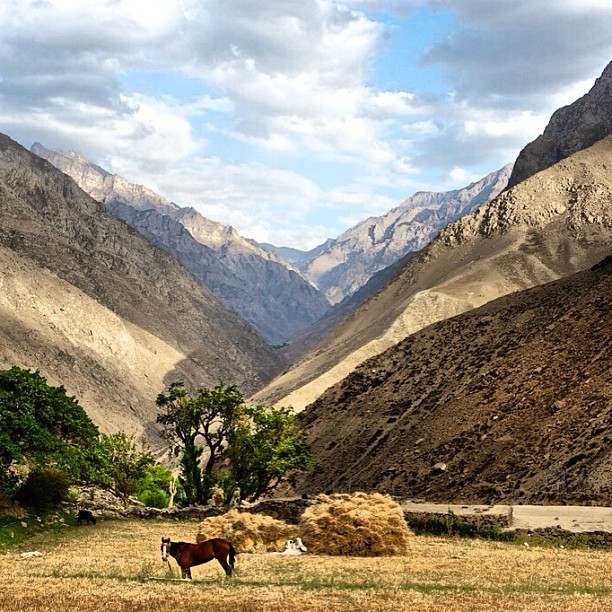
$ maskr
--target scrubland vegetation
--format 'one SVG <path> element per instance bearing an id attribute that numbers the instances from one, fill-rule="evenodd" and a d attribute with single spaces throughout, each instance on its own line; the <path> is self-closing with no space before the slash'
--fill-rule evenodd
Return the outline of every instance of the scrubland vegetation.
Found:
<path id="1" fill-rule="evenodd" d="M 18 550 L 41 550 L 41 558 L 22 559 L 15 550 L 0 556 L 0 609 L 9 612 L 19 610 L 94 610 L 141 611 L 230 609 L 237 610 L 560 610 L 570 611 L 609 610 L 612 606 L 612 554 L 608 551 L 568 550 L 557 547 L 527 547 L 515 544 L 426 536 L 412 536 L 406 555 L 371 558 L 326 556 L 310 554 L 296 557 L 260 554 L 238 554 L 235 577 L 229 580 L 215 561 L 193 569 L 194 582 L 157 581 L 149 578 L 171 578 L 177 567 L 173 559 L 168 566 L 161 561 L 159 546 L 162 534 L 178 540 L 195 541 L 198 522 L 117 520 L 103 521 L 94 526 L 62 528 L 43 533 Z"/>
<path id="2" fill-rule="evenodd" d="M 216 491 L 221 497 L 220 502 L 255 500 L 276 488 L 282 480 L 298 471 L 311 468 L 314 464 L 295 415 L 286 407 L 247 406 L 242 392 L 234 385 L 217 384 L 213 389 L 201 388 L 189 395 L 182 382 L 171 383 L 168 394 L 160 393 L 157 399 L 158 419 L 172 454 L 179 459 L 180 473 L 177 478 L 164 466 L 156 462 L 144 440 L 138 444 L 134 437 L 120 431 L 110 435 L 101 434 L 75 397 L 68 396 L 64 387 L 52 387 L 40 373 L 14 367 L 0 372 L 0 498 L 19 501 L 23 506 L 40 511 L 55 507 L 68 498 L 71 484 L 92 484 L 113 492 L 121 498 L 126 509 L 134 496 L 146 505 L 163 508 L 169 505 L 208 504 Z"/>

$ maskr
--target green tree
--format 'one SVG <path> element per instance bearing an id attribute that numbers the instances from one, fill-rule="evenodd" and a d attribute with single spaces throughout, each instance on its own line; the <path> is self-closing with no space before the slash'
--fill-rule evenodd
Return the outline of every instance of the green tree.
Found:
<path id="1" fill-rule="evenodd" d="M 5 489 L 10 482 L 10 464 L 27 462 L 35 466 L 55 465 L 73 478 L 81 478 L 88 473 L 88 453 L 97 442 L 98 430 L 74 397 L 68 396 L 63 386 L 57 387 L 50 386 L 40 374 L 14 366 L 8 370 L 0 371 L 0 485 Z"/>
<path id="2" fill-rule="evenodd" d="M 167 507 L 170 498 L 169 487 L 173 478 L 172 471 L 160 464 L 156 463 L 147 467 L 144 475 L 139 484 L 138 490 L 136 494 L 139 500 L 146 504 L 145 505 L 159 508 L 163 508 Z"/>
<path id="3" fill-rule="evenodd" d="M 133 436 L 129 436 L 122 432 L 107 436 L 103 434 L 101 443 L 107 463 L 107 473 L 110 480 L 110 484 L 114 490 L 121 498 L 127 509 L 130 497 L 135 495 L 141 487 L 142 482 L 155 462 L 151 453 L 145 449 L 138 450 Z"/>
<path id="4" fill-rule="evenodd" d="M 172 453 L 180 458 L 181 476 L 180 481 L 185 493 L 188 505 L 202 502 L 203 493 L 202 476 L 200 465 L 203 448 L 198 442 L 200 421 L 199 416 L 199 409 L 194 399 L 188 395 L 183 382 L 175 382 L 170 385 L 167 394 L 159 393 L 156 404 L 164 411 L 156 420 L 164 425 L 164 435 L 170 444 Z"/>
<path id="5" fill-rule="evenodd" d="M 245 417 L 235 429 L 229 433 L 227 456 L 230 467 L 230 482 L 240 490 L 240 499 L 252 501 L 276 488 L 283 479 L 289 478 L 297 472 L 312 468 L 315 463 L 300 429 L 297 415 L 287 408 L 258 405 L 245 408 Z"/>
<path id="6" fill-rule="evenodd" d="M 236 386 L 220 383 L 212 389 L 201 388 L 191 397 L 181 381 L 170 385 L 168 393 L 158 395 L 157 404 L 163 411 L 158 417 L 158 421 L 165 425 L 165 434 L 173 451 L 181 460 L 181 480 L 189 504 L 207 502 L 214 483 L 220 483 L 229 497 L 236 488 L 241 488 L 241 499 L 254 499 L 276 487 L 283 478 L 300 469 L 306 469 L 312 465 L 312 459 L 299 429 L 296 417 L 286 408 L 247 407 L 242 394 Z"/>
<path id="7" fill-rule="evenodd" d="M 175 455 L 180 455 L 182 477 L 181 481 L 189 504 L 206 502 L 216 481 L 214 468 L 223 455 L 228 434 L 244 412 L 244 397 L 235 385 L 218 384 L 212 389 L 200 388 L 194 397 L 189 396 L 182 382 L 171 383 L 167 394 L 158 394 L 157 405 L 164 410 L 158 417 L 157 421 L 165 425 L 164 435 L 170 442 Z"/>

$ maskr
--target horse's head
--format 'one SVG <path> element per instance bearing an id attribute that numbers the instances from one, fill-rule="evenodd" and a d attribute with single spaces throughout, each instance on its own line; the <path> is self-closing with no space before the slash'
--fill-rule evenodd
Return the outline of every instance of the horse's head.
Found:
<path id="1" fill-rule="evenodd" d="M 168 558 L 169 550 L 171 546 L 171 542 L 170 538 L 166 538 L 162 537 L 161 540 L 161 547 L 162 561 L 168 562 Z"/>

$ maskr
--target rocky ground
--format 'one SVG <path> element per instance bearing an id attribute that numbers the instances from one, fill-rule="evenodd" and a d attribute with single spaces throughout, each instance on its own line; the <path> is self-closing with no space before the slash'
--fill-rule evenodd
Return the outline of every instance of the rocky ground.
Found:
<path id="1" fill-rule="evenodd" d="M 612 505 L 612 257 L 593 270 L 500 299 L 478 309 L 428 327 L 363 365 L 306 410 L 302 421 L 319 466 L 299 481 L 297 493 L 325 491 L 376 490 L 404 498 L 419 497 L 433 502 L 539 504 Z"/>

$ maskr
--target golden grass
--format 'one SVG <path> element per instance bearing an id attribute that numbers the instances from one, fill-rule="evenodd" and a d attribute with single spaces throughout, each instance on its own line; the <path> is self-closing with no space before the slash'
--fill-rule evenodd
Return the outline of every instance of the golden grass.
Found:
<path id="1" fill-rule="evenodd" d="M 195 521 L 178 522 L 125 520 L 100 522 L 94 526 L 68 528 L 58 534 L 47 534 L 28 544 L 26 550 L 40 550 L 44 557 L 21 560 L 16 551 L 0 556 L 0 609 L 7 612 L 23 611 L 96 610 L 130 611 L 203 610 L 273 611 L 290 610 L 512 610 L 581 612 L 612 610 L 612 551 L 589 551 L 531 547 L 471 540 L 449 540 L 431 537 L 412 537 L 409 556 L 360 558 L 307 555 L 296 557 L 244 553 L 237 556 L 235 578 L 227 579 L 217 561 L 193 569 L 194 583 L 145 581 L 145 577 L 169 577 L 168 566 L 161 561 L 160 537 L 167 534 L 175 540 L 194 541 L 198 525 Z"/>
<path id="2" fill-rule="evenodd" d="M 217 537 L 223 538 L 231 542 L 235 549 L 247 553 L 254 553 L 279 552 L 284 550 L 287 539 L 297 537 L 297 527 L 275 519 L 267 515 L 243 512 L 233 509 L 223 515 L 207 518 L 199 525 L 196 541 L 200 542 Z"/>
<path id="3" fill-rule="evenodd" d="M 406 523 L 401 506 L 389 497 L 378 493 L 372 494 L 359 492 L 352 494 L 319 495 L 316 503 L 305 510 L 300 521 L 300 536 L 311 552 L 331 555 L 376 556 L 400 555 L 408 553 L 408 543 L 412 534 Z"/>

